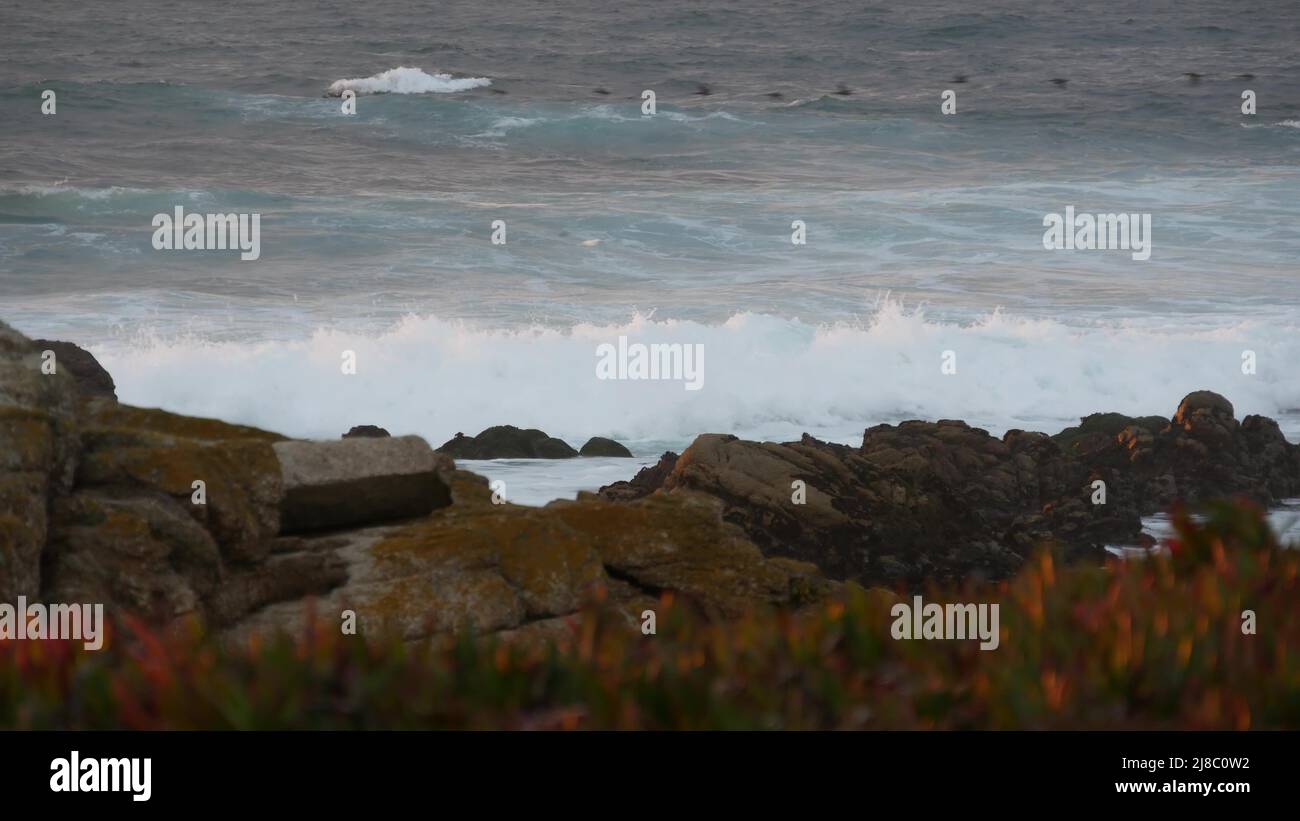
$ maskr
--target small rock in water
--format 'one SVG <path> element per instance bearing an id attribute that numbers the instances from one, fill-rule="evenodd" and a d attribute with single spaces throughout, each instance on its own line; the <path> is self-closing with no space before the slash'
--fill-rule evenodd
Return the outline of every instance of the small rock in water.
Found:
<path id="1" fill-rule="evenodd" d="M 341 436 L 345 439 L 352 438 L 381 438 L 390 437 L 391 434 L 384 428 L 372 425 L 361 425 L 353 427 L 346 433 Z"/>
<path id="2" fill-rule="evenodd" d="M 489 427 L 473 438 L 459 433 L 440 447 L 438 451 L 459 459 L 527 459 L 532 458 L 557 459 L 578 457 L 578 452 L 561 440 L 536 429 L 522 429 L 508 425 Z"/>
<path id="3" fill-rule="evenodd" d="M 592 437 L 582 447 L 579 452 L 582 457 L 619 457 L 628 458 L 634 456 L 626 447 L 614 440 L 603 437 Z"/>

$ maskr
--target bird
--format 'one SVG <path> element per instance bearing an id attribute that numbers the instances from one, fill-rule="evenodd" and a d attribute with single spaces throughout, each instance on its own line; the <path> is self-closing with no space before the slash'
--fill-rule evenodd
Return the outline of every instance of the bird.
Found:
<path id="1" fill-rule="evenodd" d="M 967 75 L 963 74 L 959 74 L 954 76 L 953 81 L 955 83 L 961 84 L 967 82 Z"/>
<path id="2" fill-rule="evenodd" d="M 772 99 L 783 99 L 784 95 L 780 92 L 770 92 L 764 95 Z"/>
<path id="3" fill-rule="evenodd" d="M 697 89 L 695 94 L 705 96 L 710 95 L 712 92 L 709 86 L 703 83 L 697 83 Z"/>
<path id="4" fill-rule="evenodd" d="M 1060 78 L 1054 78 L 1050 81 L 1059 87 L 1064 87 L 1068 83 L 1068 79 Z"/>
<path id="5" fill-rule="evenodd" d="M 594 89 L 594 94 L 605 95 L 609 95 L 610 93 L 608 90 L 602 87 Z"/>
<path id="6" fill-rule="evenodd" d="M 839 83 L 835 92 L 834 93 L 838 95 L 845 96 L 853 94 L 853 92 L 847 85 L 843 83 Z"/>
<path id="7" fill-rule="evenodd" d="M 1199 83 L 1203 76 L 1201 74 L 1193 72 L 1186 72 L 1182 75 L 1185 77 L 1193 84 Z"/>

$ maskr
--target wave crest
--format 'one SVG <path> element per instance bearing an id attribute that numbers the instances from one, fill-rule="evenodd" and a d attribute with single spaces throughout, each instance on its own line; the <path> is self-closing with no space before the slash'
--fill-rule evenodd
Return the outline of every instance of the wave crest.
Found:
<path id="1" fill-rule="evenodd" d="M 336 437 L 356 424 L 380 424 L 394 433 L 419 433 L 437 445 L 458 431 L 475 432 L 497 423 L 539 428 L 578 444 L 590 435 L 609 435 L 650 452 L 650 443 L 685 444 L 702 432 L 734 433 L 751 438 L 795 439 L 803 431 L 840 441 L 859 442 L 864 426 L 907 418 L 962 418 L 996 432 L 1015 426 L 1053 432 L 1094 411 L 1168 415 L 1191 390 L 1214 389 L 1234 402 L 1239 417 L 1251 412 L 1271 415 L 1300 406 L 1300 390 L 1287 368 L 1300 357 L 1300 333 L 1250 321 L 1214 327 L 1197 323 L 1140 327 L 1118 323 L 1080 327 L 995 313 L 973 323 L 939 322 L 886 301 L 865 321 L 824 325 L 744 312 L 719 325 L 636 316 L 624 325 L 488 330 L 434 317 L 410 317 L 378 335 L 322 329 L 309 338 L 286 342 L 212 343 L 199 340 L 155 341 L 93 349 L 116 379 L 122 401 L 251 424 L 298 436 Z M 616 342 L 624 334 L 632 342 L 698 343 L 705 345 L 704 388 L 693 392 L 674 381 L 602 381 L 596 377 L 597 345 Z M 341 376 L 340 357 L 345 349 L 357 353 L 357 375 Z M 1259 375 L 1242 375 L 1242 350 L 1258 353 Z M 941 374 L 944 351 L 956 352 L 957 373 Z"/>
<path id="2" fill-rule="evenodd" d="M 359 95 L 392 93 L 399 94 L 454 93 L 491 85 L 491 79 L 483 77 L 456 78 L 446 73 L 429 74 L 417 68 L 397 67 L 366 78 L 340 79 L 331 84 L 327 92 L 328 96 L 340 97 L 344 91 L 351 90 Z"/>

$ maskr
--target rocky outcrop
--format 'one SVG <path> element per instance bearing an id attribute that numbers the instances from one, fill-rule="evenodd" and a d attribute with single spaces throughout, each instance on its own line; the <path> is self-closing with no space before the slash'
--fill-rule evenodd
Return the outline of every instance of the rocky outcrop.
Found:
<path id="1" fill-rule="evenodd" d="M 372 425 L 362 425 L 352 427 L 349 431 L 343 434 L 341 438 L 385 438 L 391 435 L 386 429 Z"/>
<path id="2" fill-rule="evenodd" d="M 459 472 L 453 479 L 455 503 L 407 526 L 364 529 L 303 541 L 303 554 L 335 553 L 347 568 L 348 581 L 312 602 L 286 602 L 270 606 L 228 632 L 235 637 L 277 628 L 299 629 L 309 617 L 334 620 L 351 610 L 363 631 L 393 630 L 410 641 L 470 628 L 522 638 L 554 631 L 594 595 L 625 613 L 631 625 L 668 590 L 719 617 L 735 616 L 758 603 L 794 607 L 821 600 L 838 589 L 809 564 L 765 557 L 737 528 L 723 521 L 718 500 L 692 494 L 661 496 L 626 505 L 591 499 L 553 503 L 541 509 L 491 503 L 489 491 L 470 474 Z"/>
<path id="3" fill-rule="evenodd" d="M 861 447 L 826 444 L 806 435 L 801 441 L 782 444 L 749 442 L 722 435 L 701 435 L 662 476 L 665 463 L 600 491 L 603 498 L 625 501 L 651 493 L 702 492 L 723 502 L 725 519 L 738 525 L 768 556 L 787 556 L 815 563 L 830 576 L 870 584 L 891 584 L 974 577 L 1003 578 L 1016 570 L 1031 551 L 1041 544 L 1055 544 L 1069 558 L 1099 558 L 1106 544 L 1140 542 L 1140 516 L 1164 510 L 1177 501 L 1195 503 L 1219 496 L 1243 494 L 1265 504 L 1300 493 L 1300 447 L 1286 443 L 1274 421 L 1253 415 L 1237 423 L 1230 402 L 1216 394 L 1197 391 L 1184 399 L 1172 419 L 1095 414 L 1055 437 L 1013 429 L 999 439 L 959 421 L 909 422 L 866 429 Z"/>
<path id="4" fill-rule="evenodd" d="M 560 630 L 593 595 L 624 611 L 632 625 L 668 591 L 724 617 L 759 603 L 793 606 L 822 599 L 836 588 L 812 565 L 766 557 L 738 528 L 723 521 L 718 500 L 686 493 L 623 506 L 592 498 L 535 509 L 495 503 L 486 479 L 460 469 L 417 437 L 354 437 L 328 442 L 295 441 L 264 430 L 118 404 L 107 397 L 83 397 L 66 369 L 42 373 L 40 352 L 20 335 L 0 323 L 0 597 L 104 604 L 110 615 L 130 613 L 164 627 L 188 616 L 231 637 L 302 626 L 311 614 L 331 620 L 352 609 L 364 630 L 393 630 L 411 640 L 472 626 L 521 640 Z M 485 446 L 518 436 L 536 456 L 557 451 L 545 433 L 505 429 L 501 439 L 489 430 Z"/>
<path id="5" fill-rule="evenodd" d="M 655 465 L 643 468 L 630 480 L 617 482 L 600 488 L 598 495 L 610 501 L 630 501 L 644 497 L 661 488 L 675 466 L 679 455 L 670 451 L 663 454 Z"/>
<path id="6" fill-rule="evenodd" d="M 115 381 L 104 367 L 89 352 L 74 344 L 69 342 L 38 339 L 33 341 L 32 346 L 43 355 L 46 350 L 54 354 L 53 364 L 56 370 L 65 369 L 71 377 L 78 393 L 85 397 L 104 397 L 116 400 Z"/>
<path id="7" fill-rule="evenodd" d="M 40 352 L 22 335 L 0 322 L 0 601 L 12 602 L 18 594 L 36 598 L 40 588 L 42 552 L 48 536 L 50 499 L 67 492 L 72 486 L 79 455 L 79 440 L 76 385 L 67 370 L 43 373 Z"/>
<path id="8" fill-rule="evenodd" d="M 579 449 L 579 454 L 584 457 L 611 457 L 632 458 L 633 454 L 624 446 L 615 440 L 602 437 L 592 437 Z"/>
<path id="9" fill-rule="evenodd" d="M 566 443 L 537 429 L 521 429 L 508 425 L 490 427 L 472 438 L 460 433 L 437 449 L 440 452 L 457 459 L 515 459 L 538 458 L 552 459 L 577 457 L 579 453 Z"/>
<path id="10" fill-rule="evenodd" d="M 485 478 L 469 473 L 416 437 L 353 437 L 327 442 L 300 442 L 254 428 L 140 408 L 81 394 L 67 368 L 48 374 L 31 342 L 0 323 L 0 600 L 90 601 L 164 625 L 190 615 L 234 638 L 269 629 L 300 628 L 310 616 L 331 620 L 353 612 L 362 630 L 392 630 L 412 641 L 468 627 L 524 639 L 560 630 L 593 595 L 622 610 L 632 625 L 667 592 L 725 618 L 759 604 L 795 608 L 835 593 L 839 579 L 894 586 L 953 578 L 1005 578 L 1041 543 L 1055 543 L 1069 558 L 1098 557 L 1103 543 L 1136 540 L 1140 517 L 1178 500 L 1193 502 L 1224 494 L 1244 494 L 1265 503 L 1300 494 L 1300 448 L 1287 443 L 1272 420 L 1250 415 L 1238 423 L 1227 399 L 1204 391 L 1187 396 L 1169 421 L 1096 414 L 1056 436 L 1013 430 L 999 438 L 955 420 L 870 427 L 857 448 L 809 438 L 783 444 L 748 442 L 732 436 L 702 435 L 680 456 L 669 453 L 631 480 L 540 509 L 495 502 Z M 569 446 L 541 432 L 502 427 L 443 446 L 472 458 L 545 458 Z"/>

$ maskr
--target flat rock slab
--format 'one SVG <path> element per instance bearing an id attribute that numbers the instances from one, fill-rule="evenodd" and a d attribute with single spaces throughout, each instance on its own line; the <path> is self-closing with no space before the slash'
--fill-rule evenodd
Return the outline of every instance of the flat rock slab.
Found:
<path id="1" fill-rule="evenodd" d="M 376 523 L 426 515 L 433 510 L 451 504 L 450 490 L 445 480 L 453 467 L 450 458 L 434 452 L 423 439 L 415 435 L 389 438 L 354 438 L 337 441 L 279 441 L 273 446 L 282 469 L 281 534 L 288 534 Z"/>

